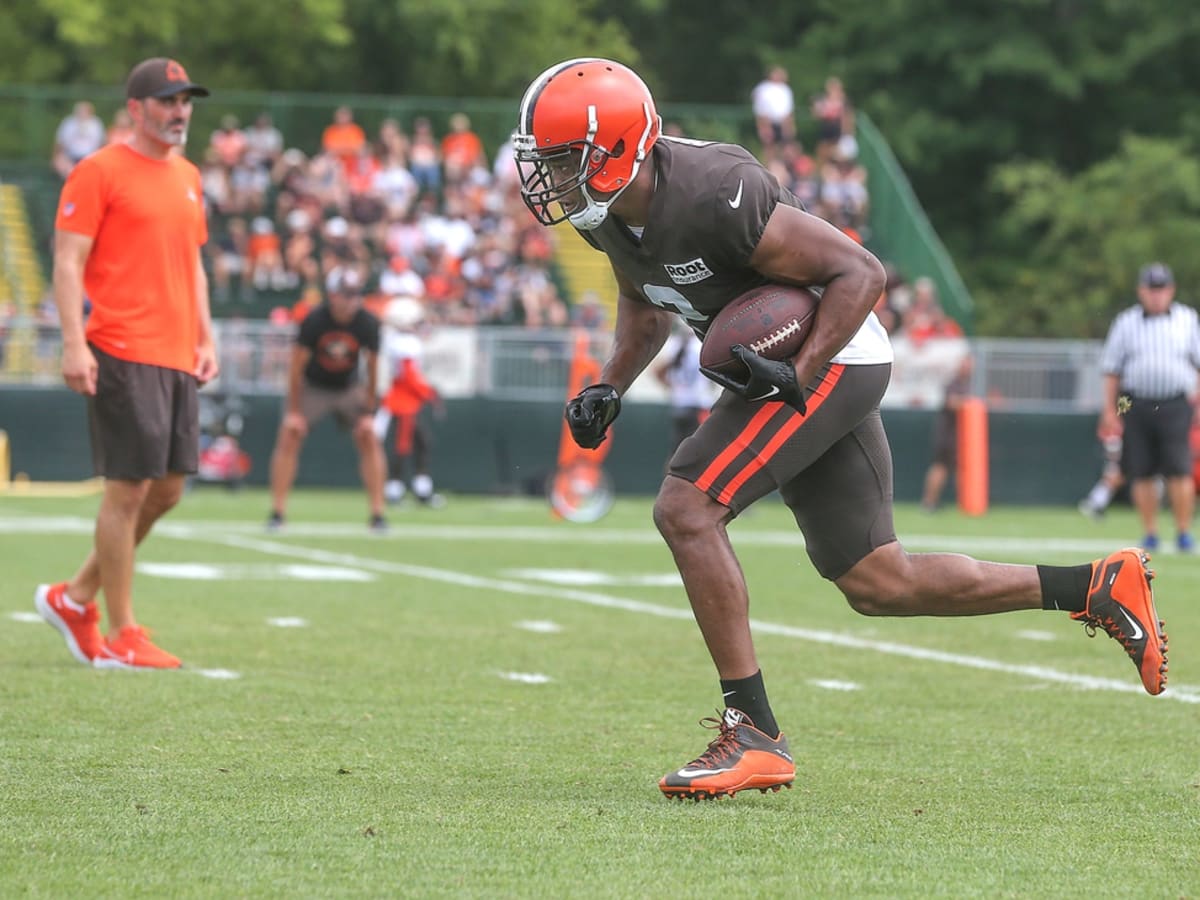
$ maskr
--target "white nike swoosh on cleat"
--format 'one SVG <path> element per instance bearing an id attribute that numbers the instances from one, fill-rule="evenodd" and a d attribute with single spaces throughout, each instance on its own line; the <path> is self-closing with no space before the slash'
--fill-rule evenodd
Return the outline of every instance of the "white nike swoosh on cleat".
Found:
<path id="1" fill-rule="evenodd" d="M 1133 632 L 1130 636 L 1132 640 L 1139 640 L 1143 637 L 1144 633 L 1142 629 L 1134 619 L 1123 607 L 1119 607 L 1122 614 L 1133 630 Z"/>
<path id="2" fill-rule="evenodd" d="M 690 769 L 686 767 L 679 770 L 676 774 L 680 777 L 686 778 L 706 776 L 720 774 L 732 770 L 728 768 L 714 769 Z"/>

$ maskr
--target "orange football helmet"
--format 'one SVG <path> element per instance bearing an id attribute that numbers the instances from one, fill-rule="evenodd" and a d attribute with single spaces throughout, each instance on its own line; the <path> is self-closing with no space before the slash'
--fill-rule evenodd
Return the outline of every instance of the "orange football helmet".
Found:
<path id="1" fill-rule="evenodd" d="M 554 65 L 537 77 L 528 88 L 521 102 L 519 123 L 513 137 L 514 154 L 521 174 L 521 194 L 527 206 L 542 223 L 548 225 L 567 220 L 583 231 L 598 227 L 606 217 L 610 205 L 634 179 L 662 130 L 652 95 L 641 78 L 623 64 L 604 59 L 577 58 Z"/>

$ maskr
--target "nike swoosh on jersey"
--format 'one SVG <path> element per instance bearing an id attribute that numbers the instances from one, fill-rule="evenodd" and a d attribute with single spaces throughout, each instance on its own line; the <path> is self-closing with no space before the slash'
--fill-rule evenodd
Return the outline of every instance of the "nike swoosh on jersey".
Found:
<path id="1" fill-rule="evenodd" d="M 739 181 L 739 186 L 735 195 L 732 199 L 728 201 L 731 208 L 734 209 L 738 209 L 740 205 L 742 197 L 744 183 L 744 179 Z"/>

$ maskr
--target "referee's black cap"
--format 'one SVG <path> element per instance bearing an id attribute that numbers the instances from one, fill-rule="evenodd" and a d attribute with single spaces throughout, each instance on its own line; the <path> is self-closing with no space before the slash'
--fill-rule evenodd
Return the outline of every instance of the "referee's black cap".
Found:
<path id="1" fill-rule="evenodd" d="M 1170 268 L 1162 262 L 1150 262 L 1140 270 L 1138 282 L 1141 286 L 1156 288 L 1174 285 L 1174 277 Z"/>

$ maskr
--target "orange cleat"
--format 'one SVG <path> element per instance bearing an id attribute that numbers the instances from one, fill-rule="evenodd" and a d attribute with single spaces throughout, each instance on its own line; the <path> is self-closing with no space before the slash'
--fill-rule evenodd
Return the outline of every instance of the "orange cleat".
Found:
<path id="1" fill-rule="evenodd" d="M 38 585 L 35 594 L 35 605 L 42 618 L 61 633 L 71 654 L 80 662 L 90 666 L 101 648 L 103 637 L 98 626 L 100 615 L 97 605 L 94 601 L 81 605 L 69 600 L 66 594 L 66 582 L 50 585 Z"/>
<path id="2" fill-rule="evenodd" d="M 1148 566 L 1150 558 L 1141 548 L 1125 548 L 1093 562 L 1092 576 L 1085 611 L 1070 614 L 1072 618 L 1083 622 L 1090 637 L 1094 637 L 1097 629 L 1102 629 L 1121 644 L 1138 669 L 1145 691 L 1154 696 L 1164 691 L 1167 679 L 1167 638 L 1163 623 L 1157 616 L 1151 586 L 1154 573 Z"/>
<path id="3" fill-rule="evenodd" d="M 181 661 L 152 643 L 146 630 L 139 625 L 128 625 L 120 629 L 118 637 L 115 641 L 106 638 L 92 665 L 98 668 L 135 669 L 173 669 L 181 667 Z"/>
<path id="4" fill-rule="evenodd" d="M 660 790 L 669 798 L 705 800 L 735 795 L 738 791 L 755 788 L 764 793 L 791 787 L 795 777 L 795 764 L 789 752 L 786 738 L 782 733 L 774 740 L 755 727 L 748 716 L 736 709 L 728 708 L 719 718 L 707 717 L 700 721 L 704 727 L 720 730 L 718 736 L 710 743 L 706 752 L 679 770 L 666 774 L 659 782 Z"/>

